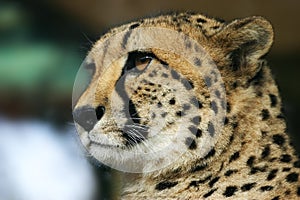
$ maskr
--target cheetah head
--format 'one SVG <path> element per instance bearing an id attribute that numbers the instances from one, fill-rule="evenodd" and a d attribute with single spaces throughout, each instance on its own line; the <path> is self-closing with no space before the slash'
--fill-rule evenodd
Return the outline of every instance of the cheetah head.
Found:
<path id="1" fill-rule="evenodd" d="M 129 172 L 144 172 L 157 170 L 167 166 L 174 162 L 181 163 L 187 160 L 206 160 L 216 153 L 215 146 L 222 139 L 224 146 L 228 141 L 224 135 L 224 122 L 226 115 L 227 87 L 237 80 L 242 84 L 246 84 L 248 79 L 254 76 L 259 69 L 259 58 L 267 52 L 272 42 L 272 30 L 270 24 L 260 17 L 254 17 L 235 21 L 228 24 L 197 15 L 180 14 L 176 17 L 162 16 L 133 23 L 116 28 L 104 36 L 97 42 L 89 53 L 81 68 L 82 72 L 90 72 L 89 84 L 81 93 L 77 91 L 82 83 L 75 84 L 75 93 L 73 109 L 74 120 L 82 142 L 90 154 L 101 162 L 117 169 Z M 204 21 L 209 21 L 212 26 L 204 25 Z M 199 22 L 203 25 L 201 29 Z"/>

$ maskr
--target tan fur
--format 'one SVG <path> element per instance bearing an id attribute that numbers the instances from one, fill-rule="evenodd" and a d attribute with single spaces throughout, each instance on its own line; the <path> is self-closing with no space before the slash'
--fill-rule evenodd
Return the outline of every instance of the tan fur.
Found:
<path id="1" fill-rule="evenodd" d="M 149 50 L 159 59 L 167 63 L 169 67 L 179 73 L 194 84 L 193 92 L 203 104 L 200 115 L 203 119 L 198 127 L 203 131 L 203 137 L 195 140 L 197 144 L 201 144 L 207 140 L 207 147 L 197 146 L 196 150 L 189 150 L 177 160 L 161 170 L 142 174 L 124 174 L 124 186 L 121 193 L 121 199 L 300 199 L 299 161 L 294 149 L 290 144 L 289 137 L 286 132 L 286 124 L 281 112 L 281 99 L 276 85 L 267 64 L 262 58 L 269 50 L 273 41 L 273 30 L 269 22 L 261 17 L 251 17 L 234 21 L 229 24 L 197 14 L 180 13 L 180 14 L 160 16 L 135 22 L 113 29 L 99 40 L 89 54 L 90 58 L 96 63 L 97 67 L 92 83 L 77 103 L 75 109 L 79 108 L 84 105 L 107 105 L 115 83 L 120 75 L 124 62 L 124 58 L 116 62 L 108 69 L 102 69 L 102 55 L 98 51 L 102 42 L 120 32 L 125 31 L 134 24 L 138 23 L 138 27 L 154 27 L 165 28 L 183 33 L 198 42 L 216 64 L 220 72 L 225 85 L 227 106 L 226 121 L 221 133 L 208 141 L 208 124 L 213 109 L 209 106 L 211 101 L 204 77 L 199 76 L 199 71 L 189 63 L 177 54 L 154 48 Z M 146 117 L 154 107 L 147 107 L 147 103 L 144 98 L 132 95 L 133 102 L 137 104 L 137 112 Z M 127 92 L 134 91 L 137 79 L 128 80 Z M 169 113 L 167 120 L 176 121 L 176 116 L 171 114 L 173 106 L 166 106 Z M 104 130 L 101 120 L 92 131 L 99 134 Z M 100 156 L 96 147 L 87 147 L 94 157 Z M 113 121 L 112 110 L 108 110 L 109 116 L 104 115 L 103 120 Z M 175 126 L 166 126 L 165 131 L 173 132 Z M 215 92 L 222 84 L 210 87 Z M 207 149 L 209 145 L 213 145 L 213 149 Z M 81 138 L 86 142 L 86 135 Z M 212 155 L 206 156 L 208 150 Z M 158 66 L 154 61 L 151 65 Z M 150 89 L 160 89 L 154 86 Z M 112 137 L 118 137 L 113 132 Z M 115 141 L 123 142 L 120 138 Z M 145 122 L 150 123 L 150 118 Z M 109 136 L 109 131 L 104 133 Z M 96 98 L 92 98 L 93 92 Z M 81 131 L 83 135 L 88 134 Z M 165 41 L 156 41 L 162 43 Z"/>

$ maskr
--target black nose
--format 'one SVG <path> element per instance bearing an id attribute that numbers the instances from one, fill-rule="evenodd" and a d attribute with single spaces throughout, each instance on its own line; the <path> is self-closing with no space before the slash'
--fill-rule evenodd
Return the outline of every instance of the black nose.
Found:
<path id="1" fill-rule="evenodd" d="M 82 106 L 84 107 L 77 108 L 77 109 L 73 111 L 73 115 L 74 121 L 84 128 L 84 130 L 88 131 L 88 132 L 93 129 L 96 123 L 101 119 L 104 114 L 105 110 L 105 107 L 101 106 L 98 106 L 96 109 L 90 106 Z"/>

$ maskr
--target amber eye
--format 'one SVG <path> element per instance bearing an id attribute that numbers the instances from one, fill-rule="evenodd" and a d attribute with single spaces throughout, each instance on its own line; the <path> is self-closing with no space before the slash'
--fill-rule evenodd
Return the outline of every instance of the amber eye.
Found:
<path id="1" fill-rule="evenodd" d="M 145 57 L 136 58 L 135 63 L 135 67 L 140 71 L 141 71 L 145 70 L 153 58 L 154 57 L 148 56 L 143 56 Z"/>
<path id="2" fill-rule="evenodd" d="M 140 72 L 144 71 L 152 60 L 153 59 L 155 58 L 155 55 L 151 53 L 145 52 L 134 51 L 129 53 L 128 58 L 124 67 L 125 72 L 126 71 L 133 70 Z"/>

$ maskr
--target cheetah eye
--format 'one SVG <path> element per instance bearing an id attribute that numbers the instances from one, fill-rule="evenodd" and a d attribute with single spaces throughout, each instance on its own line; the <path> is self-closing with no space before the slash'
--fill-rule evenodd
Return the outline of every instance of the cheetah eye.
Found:
<path id="1" fill-rule="evenodd" d="M 135 62 L 136 68 L 140 71 L 141 71 L 145 70 L 153 58 L 153 57 L 146 55 L 146 56 L 139 58 L 137 58 Z"/>
<path id="2" fill-rule="evenodd" d="M 126 72 L 132 69 L 138 70 L 136 71 L 140 72 L 144 71 L 155 56 L 153 55 L 155 54 L 145 52 L 141 52 L 135 51 L 137 52 L 131 52 L 129 53 L 127 61 L 124 68 L 125 68 Z"/>

